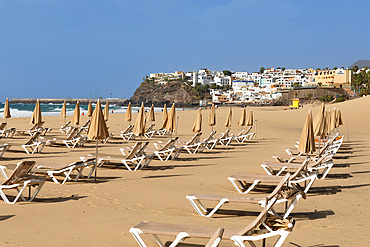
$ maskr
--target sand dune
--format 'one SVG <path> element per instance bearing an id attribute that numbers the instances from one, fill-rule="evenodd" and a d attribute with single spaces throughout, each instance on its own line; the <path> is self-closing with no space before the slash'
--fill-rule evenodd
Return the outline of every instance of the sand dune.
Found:
<path id="1" fill-rule="evenodd" d="M 47 182 L 34 202 L 19 202 L 11 206 L 0 201 L 1 246 L 139 246 L 128 231 L 132 226 L 143 220 L 160 222 L 232 228 L 244 228 L 261 210 L 260 206 L 236 204 L 226 205 L 220 213 L 209 219 L 199 217 L 184 197 L 190 193 L 237 195 L 227 178 L 232 173 L 240 172 L 263 173 L 260 163 L 266 160 L 272 160 L 271 155 L 282 152 L 285 147 L 291 146 L 299 137 L 309 109 L 315 115 L 319 107 L 305 104 L 304 108 L 296 110 L 286 110 L 282 107 L 252 107 L 257 125 L 257 137 L 249 144 L 234 144 L 195 155 L 181 154 L 178 160 L 163 162 L 153 160 L 149 168 L 132 173 L 121 167 L 102 168 L 98 170 L 98 181 L 83 180 L 62 185 Z M 370 97 L 365 97 L 351 101 L 327 105 L 328 109 L 341 108 L 344 125 L 340 129 L 345 136 L 343 145 L 334 159 L 335 165 L 327 179 L 316 181 L 308 194 L 307 200 L 300 200 L 292 214 L 297 223 L 283 246 L 366 246 L 370 243 L 368 219 L 370 215 L 367 206 L 369 202 L 368 192 L 370 188 L 369 175 L 370 151 L 369 153 Z M 16 137 L 12 139 L 1 139 L 0 143 L 13 144 L 12 151 L 5 154 L 1 160 L 1 165 L 7 165 L 11 167 L 21 160 L 31 160 L 64 164 L 77 160 L 80 155 L 95 154 L 95 143 L 87 143 L 85 147 L 71 150 L 64 147 L 46 147 L 41 154 L 27 155 L 21 151 L 20 145 L 26 141 L 26 137 Z M 177 135 L 183 139 L 192 137 L 191 128 L 196 117 L 197 111 L 177 111 L 179 118 Z M 109 155 L 120 155 L 119 148 L 133 145 L 134 141 L 125 142 L 119 139 L 114 139 L 99 147 L 99 153 Z M 64 138 L 57 129 L 64 123 L 61 117 L 45 117 L 46 126 L 54 130 L 45 138 Z M 111 114 L 108 123 L 111 132 L 119 132 L 127 127 L 123 114 Z M 214 129 L 219 133 L 226 130 L 224 123 L 229 108 L 217 108 L 217 124 Z M 22 118 L 16 119 L 10 118 L 8 122 L 8 127 L 29 128 L 29 119 Z M 237 125 L 241 112 L 241 108 L 233 108 L 232 133 L 238 133 L 242 127 Z M 203 136 L 207 136 L 211 129 L 207 124 L 209 110 L 203 110 Z M 188 240 L 181 246 L 198 246 L 207 240 Z M 161 113 L 156 112 L 156 129 L 162 125 Z M 234 246 L 231 241 L 222 241 L 220 247 Z M 149 236 L 147 242 L 156 247 L 155 241 Z M 149 142 L 166 139 L 157 137 Z M 82 122 L 87 121 L 86 117 L 82 116 Z M 347 139 L 347 127 L 349 134 L 349 143 Z M 134 120 L 137 114 L 133 114 Z"/>

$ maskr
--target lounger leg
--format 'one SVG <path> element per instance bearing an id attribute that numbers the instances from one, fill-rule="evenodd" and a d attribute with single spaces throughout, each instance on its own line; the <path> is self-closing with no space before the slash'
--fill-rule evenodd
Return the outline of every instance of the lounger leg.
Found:
<path id="1" fill-rule="evenodd" d="M 37 186 L 36 190 L 35 191 L 32 195 L 28 200 L 21 194 L 20 197 L 21 195 L 22 200 L 27 201 L 29 202 L 34 200 L 34 199 L 37 195 L 45 183 L 45 181 L 37 181 L 39 182 L 35 185 L 33 186 Z M 30 181 L 31 183 L 35 183 L 35 181 Z"/>
<path id="2" fill-rule="evenodd" d="M 276 230 L 278 231 L 274 231 L 259 235 L 255 236 L 235 236 L 231 237 L 231 240 L 234 241 L 235 245 L 239 246 L 240 247 L 246 247 L 243 242 L 245 241 L 249 241 L 248 242 L 251 246 L 256 247 L 256 245 L 251 241 L 256 241 L 279 235 L 281 235 L 280 236 L 273 246 L 275 247 L 279 247 L 282 246 L 282 245 L 289 234 L 291 232 L 288 230 Z"/>
<path id="3" fill-rule="evenodd" d="M 194 196 L 186 196 L 186 197 L 189 201 L 193 207 L 200 216 L 209 217 L 210 217 L 216 212 L 217 212 L 220 207 L 229 202 L 230 201 L 226 198 L 222 198 L 216 206 L 216 207 L 213 208 L 212 211 L 207 214 L 207 211 L 200 201 L 199 199 L 198 199 Z"/>
<path id="4" fill-rule="evenodd" d="M 255 186 L 259 184 L 260 182 L 260 180 L 255 180 L 247 189 L 244 185 L 243 187 L 239 182 L 239 181 L 237 181 L 233 178 L 228 178 L 228 179 L 232 184 L 238 192 L 238 193 L 242 194 L 246 194 L 248 193 L 255 188 Z M 237 183 L 239 183 L 240 185 L 239 187 Z"/>
<path id="5" fill-rule="evenodd" d="M 129 165 L 128 166 L 127 160 L 122 160 L 122 162 L 129 171 L 133 171 L 132 170 Z"/>
<path id="6" fill-rule="evenodd" d="M 52 179 L 56 184 L 61 184 L 59 182 L 54 175 L 52 171 L 48 171 L 47 173 Z"/>
<path id="7" fill-rule="evenodd" d="M 144 242 L 140 236 L 140 235 L 142 232 L 140 229 L 136 228 L 131 228 L 129 231 L 133 236 L 140 246 L 141 247 L 147 247 L 147 246 Z M 162 244 L 162 246 L 160 245 L 162 247 L 164 246 Z"/>
<path id="8" fill-rule="evenodd" d="M 168 246 L 170 247 L 174 247 L 178 245 L 178 244 L 190 236 L 185 232 L 181 232 L 179 233 L 178 234 L 175 239 L 171 244 L 171 245 Z"/>

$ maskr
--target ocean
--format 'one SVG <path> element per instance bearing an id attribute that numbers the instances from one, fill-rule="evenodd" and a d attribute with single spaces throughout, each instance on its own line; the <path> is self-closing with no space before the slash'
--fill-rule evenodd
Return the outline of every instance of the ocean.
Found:
<path id="1" fill-rule="evenodd" d="M 10 112 L 13 119 L 14 118 L 31 117 L 36 104 L 9 104 L 10 108 Z M 59 116 L 63 105 L 61 104 L 55 104 L 51 103 L 47 104 L 42 104 L 41 102 L 40 107 L 41 105 L 42 116 Z M 128 107 L 118 106 L 113 104 L 109 106 L 110 113 L 125 113 Z M 67 115 L 73 115 L 74 110 L 76 105 L 74 104 L 67 104 Z M 81 114 L 86 114 L 87 112 L 88 105 L 80 105 L 80 110 Z M 3 117 L 4 107 L 4 102 L 0 104 L 0 117 Z M 154 107 L 155 112 L 162 112 L 164 108 L 158 107 Z M 132 107 L 132 112 L 138 112 L 141 107 Z M 145 111 L 150 111 L 150 107 L 145 107 Z M 96 103 L 91 105 L 95 108 Z M 102 108 L 106 107 L 102 104 Z M 166 109 L 169 110 L 169 108 Z"/>

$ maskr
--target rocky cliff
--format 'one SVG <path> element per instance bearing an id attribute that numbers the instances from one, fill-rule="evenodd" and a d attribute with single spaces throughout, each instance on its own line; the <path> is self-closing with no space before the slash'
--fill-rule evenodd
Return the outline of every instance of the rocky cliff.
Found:
<path id="1" fill-rule="evenodd" d="M 170 105 L 173 103 L 175 103 L 177 107 L 182 107 L 191 105 L 195 97 L 190 90 L 187 89 L 186 85 L 179 81 L 175 81 L 165 84 L 167 85 L 162 85 L 147 83 L 142 83 L 136 90 L 133 97 L 130 98 L 131 103 L 134 105 L 140 105 L 142 101 L 146 105 L 154 104 L 154 106 L 162 106 L 165 104 Z"/>

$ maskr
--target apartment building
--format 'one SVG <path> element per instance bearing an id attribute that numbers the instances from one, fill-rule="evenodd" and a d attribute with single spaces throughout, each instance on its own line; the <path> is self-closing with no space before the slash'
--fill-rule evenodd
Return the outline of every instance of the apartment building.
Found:
<path id="1" fill-rule="evenodd" d="M 323 86 L 332 87 L 341 87 L 350 88 L 351 86 L 351 70 L 339 69 L 335 69 L 337 70 L 317 70 L 314 75 L 312 81 L 312 83 Z"/>

